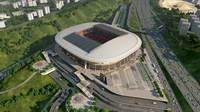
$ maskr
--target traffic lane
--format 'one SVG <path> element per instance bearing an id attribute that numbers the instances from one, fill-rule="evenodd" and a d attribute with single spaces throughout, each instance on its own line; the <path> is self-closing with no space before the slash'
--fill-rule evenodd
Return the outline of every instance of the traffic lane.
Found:
<path id="1" fill-rule="evenodd" d="M 105 107 L 106 106 L 110 106 L 123 111 L 124 112 L 128 112 L 126 111 L 130 112 L 128 111 L 133 112 L 133 111 L 136 112 L 134 111 L 145 112 L 151 112 L 149 111 L 158 112 L 162 112 L 164 111 L 157 109 L 159 110 L 155 109 L 154 109 L 146 107 L 142 107 L 142 108 L 137 105 L 123 104 L 119 102 L 115 102 L 105 97 L 101 94 L 98 92 L 94 92 L 95 96 L 98 96 L 99 101 L 104 102 Z"/>
<path id="2" fill-rule="evenodd" d="M 95 84 L 92 83 L 88 86 L 91 88 L 93 88 L 97 91 L 102 92 L 100 93 L 107 97 L 112 99 L 117 102 L 131 104 L 142 105 L 147 106 L 151 108 L 161 108 L 163 109 L 170 108 L 170 106 L 168 104 L 161 102 L 151 100 L 147 100 L 138 98 L 128 97 L 116 95 L 107 91 L 105 90 L 107 89 L 102 89 L 102 88 L 95 85 Z M 154 102 L 158 103 L 155 105 L 152 103 Z"/>
<path id="3" fill-rule="evenodd" d="M 142 7 L 144 3 L 140 3 L 145 1 L 139 0 L 137 0 L 133 2 L 136 2 L 137 10 L 137 11 L 139 15 L 140 21 L 141 19 L 142 18 L 146 16 L 146 14 L 144 14 L 143 13 L 144 12 L 145 13 L 150 10 L 147 9 L 148 10 L 142 11 L 141 7 L 142 8 L 146 9 L 144 7 Z M 172 93 L 170 94 L 169 95 L 174 97 L 176 99 L 174 94 L 175 93 L 171 92 L 172 91 L 170 87 L 168 84 L 169 87 L 166 87 L 169 89 L 166 89 L 170 91 L 168 93 Z M 149 23 L 142 22 L 140 23 L 144 23 L 143 26 L 147 28 L 145 24 L 149 25 L 147 24 Z M 180 108 L 180 106 L 178 103 L 177 106 L 178 107 Z M 176 111 L 179 111 L 177 107 Z M 164 76 L 163 76 L 165 80 L 166 80 Z M 163 45 L 162 47 L 164 47 Z M 142 14 L 142 17 L 141 15 Z M 163 75 L 164 75 L 164 74 L 163 73 Z M 177 100 L 176 101 L 177 103 Z M 175 104 L 175 106 L 176 106 L 176 105 Z M 173 107 L 174 107 L 174 106 L 173 105 Z M 181 109 L 180 110 L 181 112 Z"/>

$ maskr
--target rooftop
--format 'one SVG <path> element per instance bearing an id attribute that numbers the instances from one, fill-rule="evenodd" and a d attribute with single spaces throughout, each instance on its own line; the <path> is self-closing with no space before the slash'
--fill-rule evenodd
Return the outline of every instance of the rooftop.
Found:
<path id="1" fill-rule="evenodd" d="M 89 62 L 97 63 L 102 64 L 110 64 L 115 63 L 125 58 L 136 51 L 140 48 L 142 42 L 138 36 L 134 34 L 117 27 L 112 26 L 107 24 L 99 23 L 84 23 L 86 24 L 82 24 L 75 26 L 69 28 L 64 30 L 57 34 L 55 39 L 58 45 L 59 45 L 66 50 L 72 54 L 80 58 Z"/>

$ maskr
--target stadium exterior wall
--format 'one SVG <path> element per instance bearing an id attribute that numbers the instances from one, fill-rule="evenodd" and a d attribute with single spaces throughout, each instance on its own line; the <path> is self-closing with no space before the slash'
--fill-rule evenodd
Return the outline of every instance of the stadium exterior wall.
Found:
<path id="1" fill-rule="evenodd" d="M 140 48 L 142 43 L 139 37 L 136 35 L 120 28 L 112 26 L 107 24 L 99 23 L 84 23 L 86 24 L 81 24 L 64 30 L 58 33 L 55 38 L 56 42 L 60 47 L 64 49 L 69 53 L 78 58 L 90 64 L 103 66 L 115 64 L 115 63 L 119 62 L 135 52 Z M 120 36 L 105 43 L 94 49 L 89 53 L 85 52 L 77 47 L 78 46 L 73 45 L 70 43 L 65 41 L 63 38 L 72 33 L 80 31 L 86 29 L 90 28 L 95 25 L 99 25 L 97 24 L 102 24 L 106 26 L 107 27 L 111 27 L 116 29 L 127 33 L 126 35 Z"/>

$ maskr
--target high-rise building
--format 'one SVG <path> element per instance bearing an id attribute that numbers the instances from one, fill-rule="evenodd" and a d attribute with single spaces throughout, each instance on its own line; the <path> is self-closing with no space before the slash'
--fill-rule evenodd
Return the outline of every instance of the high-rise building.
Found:
<path id="1" fill-rule="evenodd" d="M 37 12 L 35 11 L 32 12 L 33 16 L 38 16 Z"/>
<path id="2" fill-rule="evenodd" d="M 199 21 L 194 21 L 191 26 L 191 31 L 196 32 L 198 30 L 197 26 L 200 25 L 200 21 L 198 20 Z"/>
<path id="3" fill-rule="evenodd" d="M 198 25 L 197 28 L 196 33 L 197 37 L 199 37 L 200 39 L 200 25 Z"/>
<path id="4" fill-rule="evenodd" d="M 34 20 L 34 16 L 33 13 L 28 13 L 27 16 L 29 21 Z"/>
<path id="5" fill-rule="evenodd" d="M 44 12 L 45 14 L 49 14 L 50 12 L 50 7 L 49 6 L 45 6 L 44 8 Z"/>
<path id="6" fill-rule="evenodd" d="M 70 0 L 66 0 L 66 3 L 70 3 Z"/>
<path id="7" fill-rule="evenodd" d="M 181 35 L 187 35 L 187 33 L 189 29 L 191 24 L 188 20 L 189 19 L 185 19 L 181 18 L 179 24 L 178 28 L 180 36 Z"/>
<path id="8" fill-rule="evenodd" d="M 21 3 L 22 7 L 26 7 L 27 5 L 27 1 L 25 0 L 21 0 Z"/>
<path id="9" fill-rule="evenodd" d="M 42 9 L 38 9 L 37 12 L 39 18 L 44 16 L 43 10 Z"/>
<path id="10" fill-rule="evenodd" d="M 12 4 L 13 8 L 17 9 L 17 7 L 18 9 L 20 5 L 21 7 L 21 2 L 15 2 L 13 3 Z"/>
<path id="11" fill-rule="evenodd" d="M 200 10 L 199 8 L 195 14 L 198 15 L 196 16 L 200 18 Z"/>
<path id="12" fill-rule="evenodd" d="M 36 0 L 28 0 L 28 2 L 27 2 L 29 7 L 36 6 L 37 6 Z"/>
<path id="13" fill-rule="evenodd" d="M 189 16 L 189 22 L 191 22 L 191 23 L 196 20 L 200 20 L 199 19 L 197 16 L 198 15 L 193 14 Z"/>
<path id="14" fill-rule="evenodd" d="M 39 0 L 39 3 L 48 3 L 48 0 Z"/>
<path id="15" fill-rule="evenodd" d="M 57 9 L 61 9 L 64 5 L 64 1 L 56 1 L 56 7 Z"/>
<path id="16" fill-rule="evenodd" d="M 74 2 L 79 2 L 81 0 L 74 0 Z"/>

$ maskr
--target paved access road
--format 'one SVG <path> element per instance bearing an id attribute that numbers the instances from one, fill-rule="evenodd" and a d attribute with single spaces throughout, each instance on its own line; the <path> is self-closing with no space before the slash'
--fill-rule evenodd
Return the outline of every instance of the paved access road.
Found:
<path id="1" fill-rule="evenodd" d="M 138 98 L 126 97 L 118 95 L 115 94 L 110 92 L 105 89 L 100 85 L 96 83 L 92 83 L 89 87 L 89 90 L 101 98 L 101 104 L 103 104 L 108 107 L 108 106 L 111 107 L 116 106 L 114 107 L 121 110 L 119 111 L 126 112 L 132 112 L 134 109 L 134 111 L 145 112 L 153 111 L 156 112 L 160 112 L 167 109 L 171 108 L 172 107 L 163 102 L 155 101 L 151 100 L 147 100 Z M 74 74 L 69 74 L 68 70 L 69 71 L 71 71 L 70 67 L 65 67 L 68 65 L 60 61 L 63 61 L 58 58 L 60 57 L 55 58 L 55 56 L 53 59 L 54 65 L 55 63 L 59 70 L 59 71 L 63 72 L 62 75 L 65 76 L 66 76 L 66 74 L 72 75 Z M 66 77 L 69 81 L 74 80 L 73 76 Z M 155 105 L 152 103 L 154 102 L 158 103 Z M 75 82 L 77 81 L 72 81 Z M 72 79 L 69 79 L 70 78 Z"/>
<path id="2" fill-rule="evenodd" d="M 153 34 L 152 34 L 148 36 L 147 37 L 151 45 L 160 59 L 167 70 L 174 81 L 185 98 L 192 108 L 194 112 L 200 112 L 200 87 L 198 83 L 188 72 L 183 66 L 176 56 L 169 47 L 164 38 L 160 33 L 155 30 L 152 30 Z M 143 28 L 149 30 L 154 29 L 155 21 L 153 20 L 152 11 L 149 2 L 149 0 L 135 0 L 136 6 L 137 6 L 137 10 L 139 17 L 139 19 L 141 23 Z"/>
<path id="3" fill-rule="evenodd" d="M 60 106 L 66 99 L 69 93 L 68 91 L 72 88 L 68 86 L 61 78 L 62 77 L 56 70 L 54 73 L 53 71 L 50 75 L 49 73 L 50 77 L 51 77 L 57 82 L 62 89 L 61 92 L 62 93 L 60 97 L 53 103 L 50 109 L 50 112 L 58 112 L 58 110 Z"/>
<path id="4" fill-rule="evenodd" d="M 145 111 L 149 111 L 160 112 L 164 110 L 168 110 L 166 109 L 171 108 L 170 105 L 166 104 L 167 103 L 157 101 L 144 99 L 132 97 L 128 97 L 119 95 L 116 94 L 111 92 L 105 88 L 95 82 L 91 82 L 91 85 L 90 83 L 89 87 L 91 91 L 92 92 L 99 97 L 103 99 L 106 99 L 107 101 L 119 106 L 119 107 L 131 110 L 142 111 L 142 112 Z M 157 102 L 156 103 L 154 106 L 153 102 Z"/>

